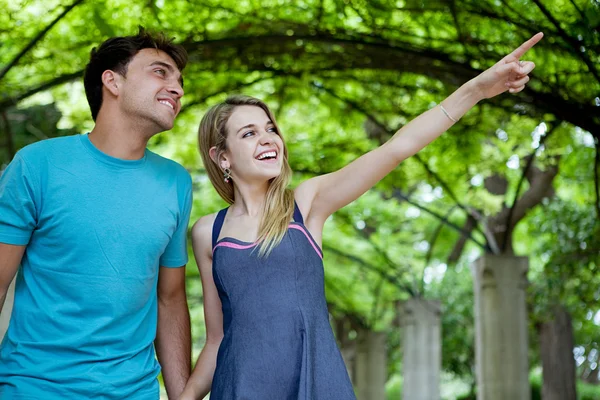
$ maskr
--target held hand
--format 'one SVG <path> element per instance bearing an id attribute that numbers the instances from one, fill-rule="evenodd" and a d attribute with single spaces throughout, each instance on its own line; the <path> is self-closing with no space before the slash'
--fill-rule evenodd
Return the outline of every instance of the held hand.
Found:
<path id="1" fill-rule="evenodd" d="M 529 80 L 528 74 L 535 68 L 535 64 L 530 61 L 520 61 L 520 58 L 531 48 L 543 38 L 543 32 L 535 35 L 493 66 L 476 77 L 473 81 L 482 98 L 490 98 L 498 95 L 506 91 L 513 93 L 517 93 L 523 90 L 526 84 Z"/>

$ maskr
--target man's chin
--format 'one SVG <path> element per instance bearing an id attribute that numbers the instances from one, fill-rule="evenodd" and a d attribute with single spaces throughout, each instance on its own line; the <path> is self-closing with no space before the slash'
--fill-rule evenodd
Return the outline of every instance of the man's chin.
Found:
<path id="1" fill-rule="evenodd" d="M 157 123 L 157 127 L 159 130 L 160 131 L 156 133 L 158 133 L 171 130 L 174 126 L 174 121 L 156 121 Z"/>

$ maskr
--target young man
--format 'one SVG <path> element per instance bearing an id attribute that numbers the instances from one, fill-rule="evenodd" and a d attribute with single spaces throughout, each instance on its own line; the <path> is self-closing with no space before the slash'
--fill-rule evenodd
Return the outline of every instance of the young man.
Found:
<path id="1" fill-rule="evenodd" d="M 185 293 L 186 236 L 192 193 L 190 176 L 182 166 L 146 150 L 147 142 L 154 134 L 173 128 L 183 94 L 181 73 L 187 61 L 186 51 L 161 35 L 153 37 L 142 29 L 137 36 L 110 38 L 92 53 L 83 79 L 95 126 L 89 134 L 52 139 L 32 144 L 19 151 L 0 179 L 0 309 L 12 278 L 17 274 L 14 308 L 8 330 L 0 348 L 0 399 L 159 399 L 158 377 L 160 367 L 155 358 L 155 346 L 169 397 L 178 397 L 190 374 L 190 325 Z"/>

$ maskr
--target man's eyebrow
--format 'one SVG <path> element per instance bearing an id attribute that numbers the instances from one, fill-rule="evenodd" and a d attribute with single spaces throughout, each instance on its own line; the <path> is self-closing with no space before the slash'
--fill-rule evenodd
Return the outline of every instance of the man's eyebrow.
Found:
<path id="1" fill-rule="evenodd" d="M 158 60 L 151 63 L 150 66 L 161 66 L 168 70 L 169 73 L 175 73 L 173 72 L 177 69 L 170 64 L 162 61 L 158 61 Z M 183 89 L 184 84 L 182 75 L 180 74 L 178 81 Z"/>

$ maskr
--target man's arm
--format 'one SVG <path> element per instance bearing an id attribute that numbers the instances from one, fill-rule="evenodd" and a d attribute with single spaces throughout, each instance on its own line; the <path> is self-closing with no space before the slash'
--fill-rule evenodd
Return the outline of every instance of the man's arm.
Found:
<path id="1" fill-rule="evenodd" d="M 27 246 L 22 246 L 0 243 L 0 310 L 2 309 L 4 304 L 9 287 L 16 274 L 26 247 Z"/>
<path id="2" fill-rule="evenodd" d="M 8 329 L 8 325 L 12 308 L 8 306 L 5 309 L 4 305 L 8 291 L 13 281 L 25 250 L 25 246 L 10 245 L 8 244 L 0 243 L 0 342 Z"/>
<path id="3" fill-rule="evenodd" d="M 191 372 L 191 342 L 190 319 L 185 290 L 185 267 L 177 268 L 160 267 L 158 289 L 158 323 L 155 344 L 156 353 L 160 364 L 167 393 L 169 398 L 177 398 L 183 391 Z"/>

